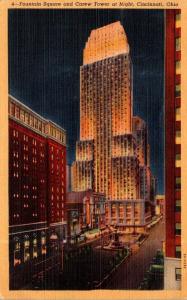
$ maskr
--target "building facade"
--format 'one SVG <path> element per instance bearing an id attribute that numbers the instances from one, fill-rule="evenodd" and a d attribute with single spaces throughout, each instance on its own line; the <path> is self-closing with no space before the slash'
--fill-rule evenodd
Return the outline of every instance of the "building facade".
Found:
<path id="1" fill-rule="evenodd" d="M 165 220 L 165 196 L 163 195 L 156 195 L 156 199 L 155 214 L 158 215 L 162 215 Z"/>
<path id="2" fill-rule="evenodd" d="M 180 87 L 181 79 L 180 67 L 181 57 L 181 38 L 180 17 L 181 15 L 179 10 L 166 10 L 166 36 L 165 69 L 166 73 L 165 84 L 166 84 L 165 91 L 165 129 L 166 133 L 165 138 L 165 184 L 166 188 L 165 195 L 165 201 L 166 213 L 165 211 L 166 225 L 165 262 L 165 289 L 180 289 L 181 285 L 181 142 L 180 138 L 181 134 L 181 119 L 180 115 L 181 99 Z"/>
<path id="3" fill-rule="evenodd" d="M 65 199 L 66 199 L 66 134 L 64 130 L 52 122 L 43 118 L 13 97 L 9 95 L 9 241 L 10 248 L 9 252 L 10 258 L 10 288 L 19 288 L 25 285 L 40 273 L 42 277 L 45 269 L 44 266 L 47 260 L 47 268 L 49 273 L 53 269 L 61 269 L 62 243 L 65 238 L 66 226 Z"/>
<path id="4" fill-rule="evenodd" d="M 98 193 L 88 190 L 89 191 L 77 192 L 71 192 L 67 193 L 67 209 L 68 231 L 68 235 L 70 242 L 77 242 L 80 238 L 81 234 L 88 230 L 95 229 L 101 229 L 105 228 L 105 198 L 104 194 Z"/>
<path id="5" fill-rule="evenodd" d="M 95 192 L 105 194 L 107 200 L 106 211 L 106 221 L 108 225 L 117 225 L 124 229 L 122 230 L 133 231 L 135 226 L 140 231 L 145 229 L 146 223 L 146 217 L 149 213 L 149 203 L 147 206 L 146 201 L 150 202 L 149 196 L 150 184 L 150 168 L 147 164 L 149 150 L 148 152 L 147 132 L 145 122 L 138 117 L 132 118 L 133 91 L 132 80 L 133 76 L 129 45 L 127 39 L 124 29 L 119 21 L 92 31 L 84 49 L 83 56 L 83 64 L 80 69 L 80 139 L 77 143 L 76 148 L 76 160 L 72 166 L 72 187 L 73 191 L 81 191 L 91 189 Z M 140 189 L 141 180 L 144 180 L 143 190 L 147 185 L 146 197 L 141 194 Z M 146 168 L 145 172 L 140 172 L 140 167 Z M 140 174 L 146 178 L 141 179 Z"/>

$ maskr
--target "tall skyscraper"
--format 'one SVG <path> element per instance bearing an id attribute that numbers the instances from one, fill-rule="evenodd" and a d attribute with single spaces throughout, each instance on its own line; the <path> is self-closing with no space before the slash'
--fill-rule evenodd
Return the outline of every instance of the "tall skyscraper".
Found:
<path id="1" fill-rule="evenodd" d="M 123 27 L 118 21 L 92 31 L 84 49 L 83 56 L 83 64 L 80 69 L 80 141 L 77 142 L 76 149 L 76 161 L 72 164 L 73 181 L 73 191 L 80 191 L 92 189 L 96 192 L 104 193 L 107 200 L 107 223 L 121 225 L 125 231 L 126 224 L 130 227 L 137 225 L 141 227 L 145 225 L 145 199 L 140 199 L 140 163 L 144 165 L 147 163 L 147 138 L 142 136 L 142 144 L 144 156 L 141 160 L 138 156 L 136 136 L 133 132 L 132 123 L 132 103 L 133 105 L 132 93 L 133 89 L 132 84 L 133 73 L 129 46 L 126 34 Z M 127 211 L 131 213 L 127 216 Z"/>

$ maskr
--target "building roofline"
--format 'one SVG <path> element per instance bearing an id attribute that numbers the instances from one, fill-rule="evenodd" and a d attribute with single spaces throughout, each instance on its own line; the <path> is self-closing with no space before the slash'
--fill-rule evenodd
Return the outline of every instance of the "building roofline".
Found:
<path id="1" fill-rule="evenodd" d="M 66 133 L 66 130 L 62 127 L 51 120 L 49 119 L 47 119 L 40 115 L 29 107 L 29 106 L 26 105 L 16 98 L 10 94 L 7 95 L 10 97 L 10 98 L 21 106 L 25 108 L 28 111 L 33 113 L 33 114 L 44 122 L 53 124 L 55 126 L 61 130 L 65 133 Z"/>

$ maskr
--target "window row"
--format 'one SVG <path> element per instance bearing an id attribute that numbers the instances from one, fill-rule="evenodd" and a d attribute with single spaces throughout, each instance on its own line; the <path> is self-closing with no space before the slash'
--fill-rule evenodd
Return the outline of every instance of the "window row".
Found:
<path id="1" fill-rule="evenodd" d="M 44 255 L 47 253 L 46 241 L 46 237 L 44 233 L 41 236 L 41 237 L 40 241 L 39 241 L 35 235 L 32 240 L 33 241 L 30 240 L 28 235 L 27 234 L 24 238 L 23 247 L 23 258 L 21 249 L 22 245 L 20 240 L 19 238 L 15 238 L 14 240 L 14 244 L 13 261 L 15 267 L 23 262 L 29 261 L 32 258 L 37 258 L 39 254 Z M 40 243 L 40 247 L 39 244 L 39 242 Z"/>

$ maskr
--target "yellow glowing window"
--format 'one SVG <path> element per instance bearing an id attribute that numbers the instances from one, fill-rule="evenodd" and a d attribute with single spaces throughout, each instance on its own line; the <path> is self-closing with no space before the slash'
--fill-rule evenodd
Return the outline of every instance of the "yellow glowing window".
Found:
<path id="1" fill-rule="evenodd" d="M 176 154 L 175 161 L 175 167 L 181 167 L 181 155 L 180 154 Z"/>
<path id="2" fill-rule="evenodd" d="M 176 17 L 175 22 L 176 28 L 179 28 L 181 25 L 181 21 L 180 23 L 181 19 L 181 14 L 177 14 Z"/>
<path id="3" fill-rule="evenodd" d="M 41 244 L 42 248 L 41 246 L 41 252 L 42 254 L 46 254 L 46 237 L 44 236 L 42 236 L 41 240 Z"/>
<path id="4" fill-rule="evenodd" d="M 181 108 L 176 108 L 176 121 L 180 121 L 181 119 Z"/>
<path id="5" fill-rule="evenodd" d="M 176 51 L 180 51 L 181 49 L 181 38 L 179 37 L 177 38 L 176 39 Z"/>
<path id="6" fill-rule="evenodd" d="M 37 258 L 38 255 L 37 250 L 37 239 L 34 239 L 33 242 L 33 258 Z"/>
<path id="7" fill-rule="evenodd" d="M 175 140 L 175 144 L 176 144 L 180 145 L 181 143 L 181 137 L 178 133 L 178 135 L 176 135 Z"/>
<path id="8" fill-rule="evenodd" d="M 30 241 L 28 240 L 27 239 L 24 243 L 24 262 L 29 260 L 30 258 L 30 250 L 29 252 Z"/>
<path id="9" fill-rule="evenodd" d="M 177 144 L 181 144 L 181 132 L 180 131 L 176 131 L 175 143 Z"/>

